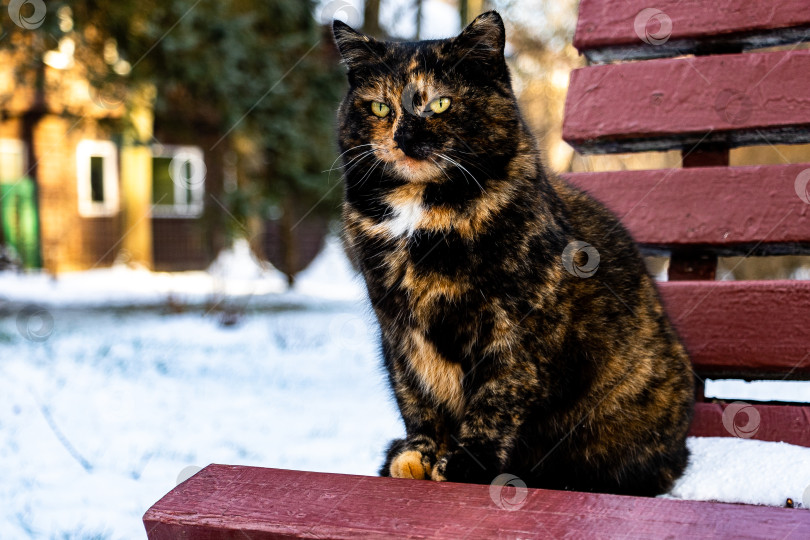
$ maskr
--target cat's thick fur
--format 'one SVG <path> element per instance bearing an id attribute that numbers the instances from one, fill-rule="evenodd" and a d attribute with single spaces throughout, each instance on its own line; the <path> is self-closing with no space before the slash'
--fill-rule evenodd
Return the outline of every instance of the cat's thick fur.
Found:
<path id="1" fill-rule="evenodd" d="M 499 14 L 491 11 L 480 16 L 454 39 L 409 43 L 379 42 L 335 21 L 334 36 L 348 69 L 349 91 L 339 110 L 339 139 L 345 167 L 345 234 L 349 249 L 362 272 L 381 330 L 383 359 L 406 427 L 406 437 L 391 444 L 380 474 L 411 478 L 488 483 L 504 471 L 518 476 L 530 486 L 645 495 L 664 493 L 683 472 L 688 455 L 685 442 L 693 405 L 693 382 L 689 359 L 663 311 L 656 289 L 629 234 L 601 204 L 543 169 L 536 142 L 520 115 L 504 57 L 505 31 Z M 451 105 L 445 112 L 433 114 L 427 104 L 438 97 L 450 97 Z M 390 106 L 385 118 L 371 113 L 372 101 Z"/>

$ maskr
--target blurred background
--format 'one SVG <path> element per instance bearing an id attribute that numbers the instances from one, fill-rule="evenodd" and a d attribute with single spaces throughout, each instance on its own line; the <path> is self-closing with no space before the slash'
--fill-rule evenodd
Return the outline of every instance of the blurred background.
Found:
<path id="1" fill-rule="evenodd" d="M 484 9 L 499 9 L 508 24 L 507 52 L 523 113 L 539 139 L 549 167 L 557 172 L 671 167 L 680 165 L 679 151 L 585 157 L 577 154 L 560 138 L 563 107 L 570 70 L 584 63 L 571 44 L 577 9 L 576 0 L 336 0 L 272 2 L 189 0 L 167 2 L 3 0 L 7 10 L 19 9 L 24 25 L 3 16 L 0 49 L 0 268 L 44 271 L 51 276 L 121 264 L 158 271 L 204 270 L 238 238 L 247 241 L 255 258 L 284 273 L 289 285 L 320 251 L 337 218 L 342 189 L 336 161 L 335 108 L 345 89 L 343 69 L 331 40 L 330 21 L 338 17 L 381 39 L 421 39 L 451 36 Z M 795 162 L 808 159 L 807 146 L 766 147 L 733 150 L 731 165 Z M 760 277 L 749 265 L 735 267 L 738 277 Z M 802 260 L 790 260 L 787 264 L 795 270 Z"/>
<path id="2" fill-rule="evenodd" d="M 345 90 L 345 72 L 331 38 L 331 21 L 337 17 L 377 38 L 410 40 L 451 37 L 483 10 L 498 9 L 507 24 L 507 54 L 523 113 L 536 135 L 549 168 L 557 172 L 679 167 L 679 151 L 602 156 L 580 156 L 561 140 L 562 113 L 570 71 L 586 62 L 571 45 L 577 14 L 577 0 L 2 0 L 0 55 L 0 538 L 143 538 L 140 517 L 149 506 L 199 466 L 219 462 L 374 475 L 387 440 L 403 432 L 379 367 L 375 326 L 360 283 L 341 249 L 338 218 L 342 190 L 335 138 L 335 110 Z M 810 267 L 802 256 L 720 260 L 717 279 L 809 278 Z M 731 165 L 810 162 L 808 145 L 732 149 Z M 665 278 L 667 257 L 650 258 L 652 272 Z M 801 388 L 782 390 L 780 400 L 800 400 Z"/>

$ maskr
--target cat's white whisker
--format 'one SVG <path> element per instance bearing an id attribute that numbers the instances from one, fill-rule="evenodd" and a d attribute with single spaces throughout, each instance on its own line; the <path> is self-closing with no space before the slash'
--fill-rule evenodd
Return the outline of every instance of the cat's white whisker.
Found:
<path id="1" fill-rule="evenodd" d="M 348 174 L 349 173 L 353 170 L 361 163 L 362 159 L 371 155 L 373 155 L 373 150 L 370 150 L 358 157 L 356 162 L 344 171 L 344 175 Z"/>
<path id="2" fill-rule="evenodd" d="M 467 166 L 474 168 L 479 171 L 486 176 L 490 173 L 485 169 L 478 165 L 472 161 L 468 161 Z M 477 154 L 470 152 L 462 152 L 456 149 L 448 150 L 447 153 L 449 156 L 455 158 L 452 154 L 455 153 L 477 155 Z M 458 159 L 464 159 L 459 157 Z"/>
<path id="3" fill-rule="evenodd" d="M 363 186 L 368 178 L 370 178 L 374 171 L 379 165 L 383 161 L 378 158 L 375 157 L 376 161 L 375 162 L 364 175 L 361 179 L 359 183 L 359 186 Z"/>
<path id="4" fill-rule="evenodd" d="M 333 162 L 329 169 L 322 172 L 328 172 L 327 180 L 327 184 L 331 183 L 331 172 L 337 170 L 341 168 L 345 168 L 351 163 L 356 160 L 361 158 L 366 155 L 374 151 L 375 143 L 368 143 L 364 144 L 358 145 L 348 149 L 340 154 Z M 372 149 L 361 153 L 360 155 L 353 158 L 347 163 L 340 167 L 336 168 L 334 166 L 337 161 L 344 155 L 348 152 L 365 146 L 371 146 Z M 344 174 L 349 172 L 350 169 L 347 168 L 344 172 Z"/>
<path id="5" fill-rule="evenodd" d="M 481 184 L 469 170 L 458 162 L 449 157 L 444 154 L 440 153 L 436 153 L 437 156 L 449 162 L 460 169 L 464 173 L 470 176 L 475 183 L 476 183 L 483 193 L 486 193 L 486 191 Z"/>
<path id="6" fill-rule="evenodd" d="M 373 150 L 367 150 L 358 155 L 353 157 L 345 164 L 338 168 L 333 170 L 339 170 L 340 168 L 344 168 L 349 166 L 350 165 L 363 157 L 373 153 Z"/>
<path id="7" fill-rule="evenodd" d="M 431 158 L 430 157 L 431 162 L 435 163 L 434 164 L 442 173 L 448 180 L 449 181 L 451 181 L 451 179 L 447 173 L 436 161 Z"/>
<path id="8" fill-rule="evenodd" d="M 332 164 L 331 163 L 330 168 L 321 172 L 330 172 L 336 170 L 338 170 L 342 167 L 335 168 L 335 163 L 337 163 L 340 158 L 347 153 L 358 148 L 369 146 L 374 146 L 374 143 L 368 143 L 364 144 L 357 145 L 346 150 L 336 157 Z"/>

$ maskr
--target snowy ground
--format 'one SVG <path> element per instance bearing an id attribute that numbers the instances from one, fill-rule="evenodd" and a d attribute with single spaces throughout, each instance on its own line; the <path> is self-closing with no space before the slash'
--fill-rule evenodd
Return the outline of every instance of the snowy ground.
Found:
<path id="1" fill-rule="evenodd" d="M 215 462 L 374 475 L 385 443 L 403 431 L 379 366 L 374 325 L 359 282 L 354 278 L 336 243 L 332 241 L 292 293 L 283 291 L 284 281 L 275 271 L 263 271 L 251 263 L 243 246 L 221 258 L 211 272 L 158 275 L 118 268 L 66 276 L 55 282 L 43 277 L 0 274 L 0 538 L 143 538 L 142 512 L 174 486 L 183 469 Z M 810 450 L 784 444 L 732 439 L 690 439 L 693 458 L 689 470 L 670 497 L 782 505 L 787 497 L 810 502 Z M 774 387 L 718 382 L 708 392 L 743 399 L 774 398 Z M 808 387 L 776 387 L 780 400 L 808 400 Z M 236 324 L 224 326 L 223 307 Z"/>

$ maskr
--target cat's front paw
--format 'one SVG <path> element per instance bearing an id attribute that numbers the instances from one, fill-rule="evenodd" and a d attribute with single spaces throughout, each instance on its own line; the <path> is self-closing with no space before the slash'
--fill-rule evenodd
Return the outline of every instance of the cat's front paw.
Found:
<path id="1" fill-rule="evenodd" d="M 421 480 L 431 477 L 432 468 L 429 460 L 418 451 L 412 450 L 407 450 L 397 455 L 391 462 L 389 473 L 391 477 L 398 478 L 405 478 Z"/>
<path id="2" fill-rule="evenodd" d="M 431 475 L 431 479 L 438 482 L 449 481 L 467 483 L 489 483 L 490 480 L 489 475 L 483 465 L 471 455 L 462 449 L 448 453 L 443 457 L 434 465 Z"/>
<path id="3" fill-rule="evenodd" d="M 434 466 L 431 473 L 431 480 L 438 482 L 442 482 L 447 481 L 445 474 L 447 463 L 447 455 L 438 460 Z"/>

